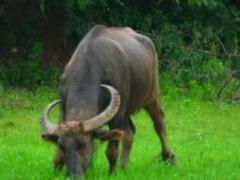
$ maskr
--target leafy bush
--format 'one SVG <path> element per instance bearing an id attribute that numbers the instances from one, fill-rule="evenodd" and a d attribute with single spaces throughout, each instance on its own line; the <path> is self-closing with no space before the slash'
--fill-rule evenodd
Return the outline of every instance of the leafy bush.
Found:
<path id="1" fill-rule="evenodd" d="M 31 52 L 28 57 L 27 60 L 23 60 L 19 59 L 8 60 L 7 63 L 2 66 L 0 66 L 0 78 L 3 82 L 6 85 L 23 87 L 30 88 L 35 88 L 42 85 L 56 86 L 57 82 L 58 84 L 59 71 L 57 68 L 51 67 L 47 67 L 43 66 L 40 62 L 41 57 L 44 48 L 42 43 L 37 42 L 32 45 L 32 47 Z"/>
<path id="2" fill-rule="evenodd" d="M 8 85 L 26 86 L 28 87 L 45 84 L 45 85 L 56 84 L 58 73 L 51 65 L 54 64 L 62 66 L 66 62 L 84 34 L 95 24 L 105 24 L 109 26 L 129 26 L 141 33 L 145 34 L 151 37 L 156 45 L 159 57 L 160 71 L 163 75 L 162 81 L 167 80 L 166 85 L 171 84 L 175 90 L 184 89 L 184 92 L 188 92 L 192 89 L 197 89 L 194 94 L 210 96 L 209 95 L 216 97 L 219 94 L 235 91 L 239 92 L 239 84 L 240 78 L 239 73 L 240 65 L 239 61 L 240 53 L 239 39 L 240 33 L 240 5 L 238 1 L 230 0 L 189 0 L 185 1 L 181 0 L 170 1 L 166 0 L 148 0 L 150 1 L 139 0 L 137 4 L 134 0 L 119 0 L 115 1 L 103 0 L 99 1 L 95 0 L 63 0 L 59 1 L 55 0 L 39 0 L 39 4 L 35 2 L 23 0 L 20 2 L 14 1 L 5 1 L 6 9 L 6 15 L 0 17 L 0 32 L 4 38 L 0 39 L 0 57 L 3 62 L 0 62 L 1 73 L 0 78 Z M 12 52 L 15 48 L 19 51 L 19 55 L 14 56 Z M 11 7 L 18 10 L 17 12 L 11 11 Z M 229 81 L 229 74 L 232 76 Z M 200 88 L 204 89 L 200 92 Z M 27 7 L 29 11 L 25 10 Z"/>

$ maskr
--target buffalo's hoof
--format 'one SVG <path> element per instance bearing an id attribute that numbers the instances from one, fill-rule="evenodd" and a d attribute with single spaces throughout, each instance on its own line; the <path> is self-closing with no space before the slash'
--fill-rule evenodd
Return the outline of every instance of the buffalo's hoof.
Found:
<path id="1" fill-rule="evenodd" d="M 162 158 L 164 162 L 169 163 L 174 165 L 176 162 L 176 158 L 174 154 L 170 152 L 171 153 L 162 153 Z"/>

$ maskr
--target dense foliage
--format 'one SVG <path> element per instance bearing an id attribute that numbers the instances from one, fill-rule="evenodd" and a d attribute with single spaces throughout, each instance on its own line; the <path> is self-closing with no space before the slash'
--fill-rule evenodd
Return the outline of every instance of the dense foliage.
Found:
<path id="1" fill-rule="evenodd" d="M 151 37 L 157 46 L 159 57 L 162 86 L 163 92 L 169 92 L 168 84 L 174 85 L 177 91 L 184 93 L 189 93 L 189 90 L 194 89 L 198 91 L 193 94 L 210 97 L 226 97 L 232 100 L 239 98 L 240 84 L 240 44 L 239 40 L 240 34 L 240 2 L 236 0 L 174 0 L 170 1 L 166 0 L 151 0 L 147 1 L 119 0 L 114 1 L 106 0 L 45 0 L 33 1 L 35 0 L 10 1 L 2 0 L 0 3 L 0 57 L 1 61 L 0 66 L 0 77 L 4 84 L 16 86 L 35 87 L 39 85 L 56 85 L 58 81 L 58 74 L 57 67 L 61 68 L 68 60 L 75 47 L 82 37 L 90 28 L 96 24 L 103 24 L 111 26 L 129 26 L 138 31 Z"/>

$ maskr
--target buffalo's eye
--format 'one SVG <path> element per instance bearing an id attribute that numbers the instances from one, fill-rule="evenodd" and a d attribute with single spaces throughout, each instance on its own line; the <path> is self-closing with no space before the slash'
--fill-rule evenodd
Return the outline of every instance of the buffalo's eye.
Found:
<path id="1" fill-rule="evenodd" d="M 58 143 L 58 147 L 63 151 L 65 151 L 65 148 L 63 144 L 62 143 Z"/>
<path id="2" fill-rule="evenodd" d="M 63 151 L 65 151 L 65 148 L 61 139 L 59 137 L 58 143 L 58 147 Z"/>
<path id="3" fill-rule="evenodd" d="M 65 147 L 63 145 L 59 144 L 58 143 L 58 147 L 63 151 L 65 151 Z"/>

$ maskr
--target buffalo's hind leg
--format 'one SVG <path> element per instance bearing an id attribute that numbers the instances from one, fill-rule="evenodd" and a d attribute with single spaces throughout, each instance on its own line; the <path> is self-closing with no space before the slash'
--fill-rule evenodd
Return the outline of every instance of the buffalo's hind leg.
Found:
<path id="1" fill-rule="evenodd" d="M 146 108 L 147 111 L 151 117 L 152 121 L 153 121 L 155 130 L 158 135 L 159 136 L 162 148 L 162 154 L 163 160 L 166 160 L 172 162 L 170 163 L 175 163 L 175 156 L 171 151 L 168 145 L 167 139 L 166 126 L 165 128 L 164 117 L 164 113 L 158 101 L 156 100 L 155 100 L 151 102 Z"/>
<path id="2" fill-rule="evenodd" d="M 127 127 L 125 129 L 125 135 L 122 143 L 122 147 L 121 162 L 121 167 L 124 168 L 127 166 L 129 158 L 129 155 L 131 150 L 134 137 L 135 133 L 135 127 L 131 119 L 129 117 L 127 123 L 128 123 Z"/>

